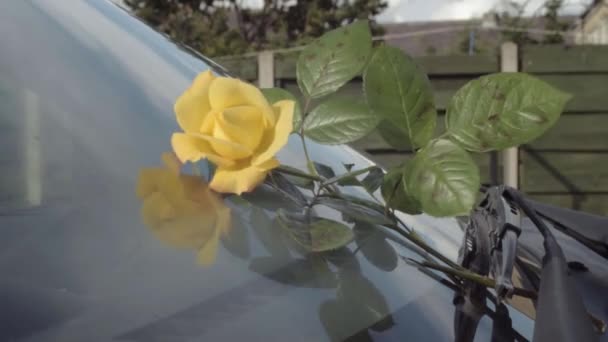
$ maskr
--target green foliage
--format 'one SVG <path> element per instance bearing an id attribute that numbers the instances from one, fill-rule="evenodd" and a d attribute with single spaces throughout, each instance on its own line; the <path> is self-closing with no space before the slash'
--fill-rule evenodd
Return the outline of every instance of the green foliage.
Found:
<path id="1" fill-rule="evenodd" d="M 371 20 L 373 34 L 382 34 L 382 29 L 372 20 L 387 7 L 387 0 L 326 1 L 328 0 L 298 0 L 294 1 L 274 0 L 265 0 L 259 8 L 246 7 L 240 0 L 125 0 L 126 4 L 131 7 L 135 14 L 174 39 L 187 45 L 210 57 L 214 56 L 235 55 L 250 51 L 301 45 L 327 32 L 359 19 Z"/>
<path id="2" fill-rule="evenodd" d="M 468 83 L 455 94 L 449 104 L 446 117 L 446 123 L 447 131 L 451 139 L 470 151 L 482 152 L 501 149 L 526 143 L 538 137 L 556 122 L 570 96 L 560 91 L 540 80 L 529 75 L 517 73 L 504 73 L 484 76 Z"/>
<path id="3" fill-rule="evenodd" d="M 545 9 L 544 20 L 545 18 L 545 29 L 552 31 L 566 31 L 569 27 L 569 23 L 563 22 L 560 18 L 559 12 L 563 8 L 564 2 L 563 0 L 547 0 L 544 5 Z M 562 34 L 556 33 L 545 34 L 545 36 L 543 39 L 543 43 L 548 44 L 559 44 L 564 42 L 564 38 Z"/>
<path id="4" fill-rule="evenodd" d="M 343 97 L 332 97 L 322 103 L 310 112 L 305 123 L 304 128 L 306 136 L 320 143 L 329 144 L 343 144 L 355 141 L 369 134 L 377 125 L 379 121 L 378 117 L 372 114 L 366 104 L 355 100 Z"/>
<path id="5" fill-rule="evenodd" d="M 353 170 L 337 175 L 331 168 L 315 163 L 316 172 L 321 178 L 319 189 L 326 189 L 335 183 L 342 185 L 362 186 L 371 194 L 381 186 L 381 193 L 388 207 L 413 214 L 424 212 L 436 216 L 466 215 L 474 206 L 480 184 L 479 170 L 467 151 L 482 152 L 502 149 L 530 142 L 552 126 L 558 118 L 569 96 L 540 80 L 525 74 L 514 73 L 489 75 L 469 82 L 456 93 L 450 102 L 446 118 L 447 131 L 439 138 L 433 140 L 437 116 L 432 89 L 428 78 L 412 59 L 400 50 L 392 47 L 380 46 L 371 51 L 370 33 L 364 20 L 326 34 L 306 47 L 298 61 L 298 82 L 307 104 L 302 113 L 303 135 L 324 144 L 343 144 L 359 139 L 376 127 L 383 138 L 395 148 L 415 151 L 415 156 L 411 161 L 385 174 L 368 169 Z M 390 224 L 376 217 L 383 211 L 374 209 L 369 204 L 334 198 L 323 204 L 340 211 L 348 218 L 375 224 Z M 310 98 L 330 95 L 359 73 L 364 67 L 363 89 L 369 110 L 357 100 L 331 96 L 309 112 Z M 368 174 L 362 181 L 356 177 L 364 173 Z"/>
<path id="6" fill-rule="evenodd" d="M 417 199 L 410 195 L 406 184 L 404 175 L 406 174 L 406 166 L 401 166 L 389 171 L 384 178 L 381 189 L 382 196 L 389 207 L 411 214 L 418 214 L 422 211 L 421 205 Z"/>
<path id="7" fill-rule="evenodd" d="M 385 216 L 383 212 L 375 210 L 364 205 L 352 202 L 344 199 L 324 197 L 318 200 L 318 204 L 324 205 L 340 212 L 352 220 L 373 224 L 377 224 L 381 225 L 386 224 L 391 224 L 391 221 Z"/>
<path id="8" fill-rule="evenodd" d="M 324 35 L 307 46 L 300 55 L 297 62 L 297 78 L 300 89 L 306 98 L 318 98 L 334 92 L 360 73 L 367 62 L 371 49 L 371 34 L 367 21 L 358 21 L 352 24 L 339 28 Z"/>
<path id="9" fill-rule="evenodd" d="M 295 215 L 280 209 L 277 213 L 277 219 L 281 227 L 296 241 L 302 246 L 308 250 L 314 252 L 322 252 L 337 249 L 351 242 L 354 238 L 354 233 L 348 226 L 336 221 L 309 215 Z"/>
<path id="10" fill-rule="evenodd" d="M 370 107 L 375 114 L 387 120 L 392 127 L 382 132 L 382 136 L 389 136 L 387 142 L 403 140 L 404 133 L 413 146 L 419 147 L 425 145 L 431 138 L 434 132 L 436 123 L 436 113 L 431 85 L 427 76 L 416 64 L 413 59 L 405 54 L 399 49 L 393 47 L 381 46 L 375 50 L 364 75 L 364 86 L 366 97 Z M 395 137 L 390 137 L 393 131 L 397 131 Z"/>
<path id="11" fill-rule="evenodd" d="M 421 205 L 424 212 L 434 216 L 446 216 L 467 215 L 475 203 L 480 184 L 480 177 L 478 168 L 469 154 L 457 145 L 448 140 L 440 139 L 431 142 L 417 153 L 414 159 L 409 162 L 404 174 L 405 183 L 409 192 Z"/>

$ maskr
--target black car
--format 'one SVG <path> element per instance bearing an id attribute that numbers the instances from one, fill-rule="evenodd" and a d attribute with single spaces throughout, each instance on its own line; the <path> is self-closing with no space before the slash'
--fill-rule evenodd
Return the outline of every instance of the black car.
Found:
<path id="1" fill-rule="evenodd" d="M 135 195 L 140 170 L 159 166 L 161 153 L 170 150 L 169 136 L 178 129 L 173 112 L 173 103 L 198 73 L 210 69 L 217 74 L 226 74 L 218 65 L 169 40 L 110 1 L 6 0 L 0 2 L 0 226 L 0 341 L 327 341 L 448 341 L 461 338 L 478 341 L 532 341 L 536 314 L 532 301 L 516 297 L 500 309 L 491 293 L 476 327 L 456 324 L 455 287 L 443 273 L 418 268 L 405 261 L 409 258 L 424 260 L 425 253 L 391 233 L 356 225 L 356 239 L 350 245 L 318 256 L 299 252 L 280 234 L 270 218 L 273 212 L 291 204 L 270 191 L 251 194 L 248 199 L 266 209 L 260 211 L 232 204 L 233 226 L 230 236 L 222 238 L 215 264 L 201 267 L 192 249 L 175 248 L 153 234 L 141 220 L 141 200 Z M 607 261 L 562 232 L 555 231 L 576 274 L 581 274 L 588 309 L 599 321 L 608 319 Z M 431 245 L 456 262 L 463 235 L 463 221 L 456 218 L 439 219 L 424 215 L 399 217 Z M 520 256 L 526 266 L 516 273 L 518 286 L 537 289 L 543 251 L 540 233 L 532 228 L 524 229 Z M 349 162 L 363 168 L 373 163 L 348 147 L 330 147 L 308 142 L 314 159 L 336 169 Z M 305 164 L 299 143 L 295 138 L 278 155 L 282 163 L 304 170 Z M 350 186 L 343 191 L 364 197 L 368 194 Z"/>

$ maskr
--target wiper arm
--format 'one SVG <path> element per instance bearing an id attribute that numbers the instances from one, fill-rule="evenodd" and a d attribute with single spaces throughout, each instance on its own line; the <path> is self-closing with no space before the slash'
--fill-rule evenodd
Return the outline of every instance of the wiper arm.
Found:
<path id="1" fill-rule="evenodd" d="M 517 190 L 506 188 L 506 192 L 511 198 L 531 220 L 544 238 L 543 245 L 546 253 L 543 258 L 539 293 L 536 308 L 536 319 L 534 333 L 534 341 L 542 342 L 549 341 L 599 341 L 599 336 L 594 333 L 593 326 L 582 300 L 576 289 L 572 279 L 568 276 L 567 265 L 563 252 L 549 228 Z"/>
<path id="2" fill-rule="evenodd" d="M 514 286 L 511 281 L 516 254 L 518 237 L 521 233 L 521 215 L 518 208 L 513 202 L 503 186 L 496 186 L 488 189 L 483 199 L 470 217 L 470 221 L 465 231 L 464 241 L 459 254 L 459 261 L 462 266 L 479 274 L 486 275 L 490 274 L 495 278 L 497 298 L 500 301 L 513 295 Z"/>

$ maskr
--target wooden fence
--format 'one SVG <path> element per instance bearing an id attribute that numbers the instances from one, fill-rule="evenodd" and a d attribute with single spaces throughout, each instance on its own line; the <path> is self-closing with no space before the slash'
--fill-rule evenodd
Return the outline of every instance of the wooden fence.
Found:
<path id="1" fill-rule="evenodd" d="M 569 46 L 529 46 L 519 47 L 515 63 L 516 70 L 532 74 L 573 95 L 563 116 L 551 130 L 530 145 L 522 146 L 515 156 L 519 157 L 518 178 L 519 187 L 528 194 L 545 202 L 601 214 L 608 215 L 608 46 Z M 440 115 L 438 132 L 443 129 L 443 116 L 447 103 L 454 92 L 470 80 L 486 74 L 504 70 L 505 55 L 450 56 L 432 56 L 420 57 L 416 60 L 427 72 L 433 86 Z M 298 93 L 295 77 L 295 65 L 297 53 L 273 54 L 265 53 L 261 56 L 219 59 L 219 62 L 235 75 L 251 81 L 261 80 L 266 86 L 274 80 L 274 85 L 284 87 L 296 94 Z M 352 145 L 383 166 L 392 166 L 411 156 L 411 151 L 397 151 L 384 142 L 379 135 L 373 134 Z M 504 180 L 502 158 L 486 154 L 474 156 L 481 168 L 483 181 Z M 355 79 L 339 91 L 360 97 L 361 79 Z M 260 69 L 264 70 L 262 75 L 257 75 Z"/>

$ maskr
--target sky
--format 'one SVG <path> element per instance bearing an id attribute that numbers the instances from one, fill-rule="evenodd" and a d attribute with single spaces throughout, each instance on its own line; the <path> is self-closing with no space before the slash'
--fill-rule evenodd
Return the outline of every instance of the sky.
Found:
<path id="1" fill-rule="evenodd" d="M 389 7 L 378 19 L 383 22 L 423 21 L 433 20 L 468 19 L 480 16 L 489 10 L 500 6 L 500 0 L 388 0 Z M 570 1 L 566 0 L 564 6 L 565 13 L 572 14 L 580 14 L 584 9 L 585 4 L 590 2 L 590 0 L 576 0 Z M 528 14 L 538 13 L 545 0 L 530 0 L 527 9 Z M 523 3 L 527 0 L 517 0 L 517 2 Z"/>
<path id="2" fill-rule="evenodd" d="M 377 18 L 382 22 L 392 22 L 415 21 L 467 19 L 478 17 L 493 8 L 500 5 L 503 0 L 387 0 L 389 4 L 388 9 Z M 585 9 L 585 5 L 593 0 L 565 0 L 565 14 L 579 14 Z M 545 0 L 530 0 L 527 9 L 528 14 L 536 14 Z M 260 6 L 264 0 L 242 0 L 246 3 L 256 6 Z M 514 0 L 520 3 L 523 3 L 529 0 Z"/>
<path id="3" fill-rule="evenodd" d="M 485 13 L 489 10 L 497 7 L 506 0 L 387 0 L 390 6 L 377 18 L 381 22 L 393 22 L 416 21 L 468 19 L 478 17 Z M 564 10 L 564 14 L 580 14 L 592 0 L 565 0 Z M 529 2 L 527 6 L 527 15 L 533 15 L 539 14 L 541 6 L 546 0 L 514 0 L 520 3 Z M 264 0 L 243 0 L 244 3 L 253 6 L 261 6 Z M 124 0 L 114 0 L 112 1 L 119 2 Z"/>

